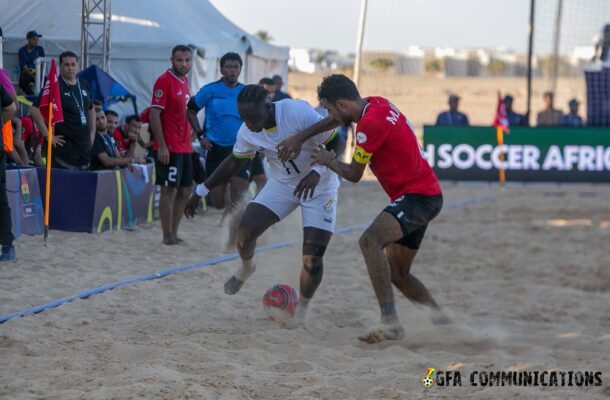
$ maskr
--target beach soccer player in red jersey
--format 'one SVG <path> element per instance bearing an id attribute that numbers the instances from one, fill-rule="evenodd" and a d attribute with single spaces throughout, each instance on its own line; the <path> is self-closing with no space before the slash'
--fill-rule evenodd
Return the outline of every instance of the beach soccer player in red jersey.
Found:
<path id="1" fill-rule="evenodd" d="M 328 111 L 329 117 L 292 136 L 278 145 L 279 157 L 287 160 L 297 156 L 303 141 L 319 132 L 341 124 L 357 123 L 355 152 L 350 164 L 340 163 L 333 152 L 320 147 L 312 157 L 314 162 L 326 166 L 348 181 L 357 182 L 362 178 L 366 165 L 370 163 L 371 169 L 392 201 L 375 219 L 362 235 L 359 242 L 373 287 L 381 309 L 381 325 L 358 339 L 368 343 L 377 343 L 386 340 L 397 340 L 404 337 L 404 330 L 400 324 L 395 306 L 392 283 L 411 301 L 430 307 L 433 312 L 431 318 L 435 324 L 450 323 L 426 288 L 410 271 L 412 262 L 416 255 L 429 222 L 439 214 L 443 203 L 441 187 L 418 143 L 414 130 L 405 116 L 387 99 L 380 97 L 362 98 L 353 82 L 344 75 L 332 75 L 326 77 L 318 88 L 318 96 L 321 103 Z"/>

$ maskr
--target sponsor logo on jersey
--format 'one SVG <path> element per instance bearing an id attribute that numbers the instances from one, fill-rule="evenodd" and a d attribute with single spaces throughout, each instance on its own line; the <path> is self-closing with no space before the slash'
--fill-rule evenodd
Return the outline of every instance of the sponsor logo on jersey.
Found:
<path id="1" fill-rule="evenodd" d="M 356 137 L 357 143 L 362 144 L 366 142 L 367 141 L 367 137 L 365 133 L 361 132 L 357 132 Z"/>

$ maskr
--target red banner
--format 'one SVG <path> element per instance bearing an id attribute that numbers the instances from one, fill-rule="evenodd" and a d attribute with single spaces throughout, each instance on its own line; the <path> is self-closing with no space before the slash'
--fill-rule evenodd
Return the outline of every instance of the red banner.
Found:
<path id="1" fill-rule="evenodd" d="M 56 60 L 52 60 L 51 66 L 47 80 L 46 80 L 39 106 L 42 116 L 47 120 L 49 113 L 49 104 L 52 103 L 53 107 L 51 121 L 52 124 L 58 123 L 63 121 L 63 115 L 61 103 L 61 98 L 55 61 Z"/>

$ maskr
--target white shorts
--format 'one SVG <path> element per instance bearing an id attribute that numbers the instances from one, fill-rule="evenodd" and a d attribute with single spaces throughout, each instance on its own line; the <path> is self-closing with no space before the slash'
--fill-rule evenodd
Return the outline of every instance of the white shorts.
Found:
<path id="1" fill-rule="evenodd" d="M 303 227 L 313 227 L 334 233 L 336 218 L 337 189 L 328 190 L 324 191 L 323 188 L 316 187 L 313 198 L 308 198 L 307 200 L 299 199 L 293 194 L 294 189 L 287 185 L 279 183 L 270 179 L 260 192 L 250 201 L 262 205 L 269 209 L 274 213 L 282 220 L 299 206 L 301 206 L 302 221 Z"/>

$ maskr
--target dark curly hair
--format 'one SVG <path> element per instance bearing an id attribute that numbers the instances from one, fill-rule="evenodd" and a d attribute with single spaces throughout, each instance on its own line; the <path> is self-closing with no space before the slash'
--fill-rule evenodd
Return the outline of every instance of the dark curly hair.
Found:
<path id="1" fill-rule="evenodd" d="M 239 54 L 232 52 L 228 52 L 221 57 L 219 63 L 221 68 L 223 67 L 226 61 L 230 60 L 237 61 L 242 68 L 243 64 L 243 63 L 242 59 Z"/>
<path id="2" fill-rule="evenodd" d="M 249 104 L 259 104 L 265 101 L 267 97 L 268 93 L 262 86 L 258 85 L 251 84 L 245 86 L 239 94 L 237 100 L 238 104 L 244 105 Z"/>
<path id="3" fill-rule="evenodd" d="M 317 87 L 317 92 L 319 100 L 323 99 L 333 104 L 335 104 L 337 100 L 341 99 L 350 100 L 357 100 L 360 96 L 355 84 L 347 76 L 340 74 L 333 74 L 324 78 L 321 84 Z"/>

